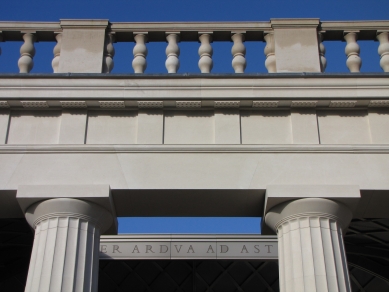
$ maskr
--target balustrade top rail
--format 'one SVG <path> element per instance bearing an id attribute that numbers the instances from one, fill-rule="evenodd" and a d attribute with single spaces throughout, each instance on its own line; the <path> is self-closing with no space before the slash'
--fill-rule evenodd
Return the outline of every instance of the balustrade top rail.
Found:
<path id="1" fill-rule="evenodd" d="M 198 53 L 200 58 L 198 65 L 201 73 L 210 73 L 213 66 L 213 51 L 211 43 L 219 41 L 232 41 L 233 45 L 231 49 L 232 63 L 235 73 L 244 73 L 246 66 L 246 50 L 244 41 L 266 41 L 264 52 L 266 57 L 265 66 L 269 73 L 302 72 L 324 72 L 326 67 L 325 49 L 323 41 L 345 41 L 346 64 L 351 72 L 360 72 L 362 61 L 359 55 L 360 49 L 357 40 L 366 40 L 379 41 L 378 52 L 381 58 L 380 63 L 382 70 L 389 73 L 389 21 L 321 21 L 315 17 L 307 19 L 273 19 L 261 22 L 110 22 L 104 19 L 90 20 L 71 20 L 63 19 L 58 22 L 0 22 L 0 42 L 25 40 L 20 50 L 21 57 L 18 62 L 20 73 L 29 73 L 33 66 L 33 58 L 35 54 L 34 42 L 56 41 L 52 65 L 54 73 L 110 73 L 113 68 L 114 42 L 136 42 L 133 51 L 134 58 L 132 65 L 135 73 L 144 73 L 147 65 L 147 42 L 167 42 L 165 63 L 168 73 L 177 73 L 180 65 L 179 57 L 180 53 L 179 42 L 192 41 L 200 42 Z"/>
<path id="2" fill-rule="evenodd" d="M 131 33 L 138 32 L 149 32 L 149 41 L 153 42 L 166 41 L 164 32 L 180 32 L 182 41 L 198 41 L 197 32 L 212 32 L 215 34 L 214 41 L 231 41 L 231 32 L 244 32 L 246 36 L 245 41 L 254 41 L 263 40 L 263 33 L 273 30 L 271 21 L 243 22 L 111 22 L 104 20 L 109 26 L 108 30 L 115 33 L 117 42 L 126 42 L 134 39 Z M 385 31 L 389 31 L 389 20 L 365 21 L 319 21 L 319 19 L 313 19 L 318 21 L 318 30 L 325 31 L 325 40 L 343 40 L 343 33 L 349 31 L 359 31 L 358 40 L 375 40 L 377 32 Z M 55 41 L 55 34 L 62 31 L 61 22 L 37 22 L 9 21 L 0 21 L 0 33 L 3 37 L 2 41 L 23 41 L 23 32 L 32 31 L 36 32 L 38 41 Z"/>

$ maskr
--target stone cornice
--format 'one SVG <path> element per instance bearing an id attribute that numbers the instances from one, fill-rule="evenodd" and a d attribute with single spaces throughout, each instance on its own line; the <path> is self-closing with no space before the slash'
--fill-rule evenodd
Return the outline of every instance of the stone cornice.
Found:
<path id="1" fill-rule="evenodd" d="M 367 154 L 371 153 L 380 154 L 389 154 L 389 145 L 296 145 L 290 144 L 288 145 L 0 145 L 0 154 L 13 154 L 40 153 L 44 154 L 69 153 L 134 153 L 336 153 Z"/>
<path id="2" fill-rule="evenodd" d="M 99 101 L 125 101 L 125 107 L 138 107 L 138 101 L 164 101 L 163 107 L 176 107 L 176 101 L 202 101 L 202 107 L 214 107 L 214 101 L 240 101 L 240 108 L 253 107 L 253 101 L 279 101 L 277 108 L 290 107 L 293 101 L 315 100 L 317 108 L 329 107 L 331 101 L 344 100 L 356 101 L 355 108 L 368 107 L 371 100 L 388 100 L 389 92 L 388 73 L 380 74 L 329 74 L 272 74 L 254 75 L 248 74 L 243 76 L 218 74 L 205 77 L 200 75 L 185 75 L 170 76 L 166 74 L 152 75 L 122 75 L 70 74 L 34 75 L 6 74 L 0 75 L 0 101 L 7 101 L 10 107 L 23 107 L 20 101 L 47 101 L 49 108 L 55 107 L 62 108 L 60 101 L 87 101 L 87 107 L 100 107 Z M 375 107 L 379 105 L 372 103 Z"/>

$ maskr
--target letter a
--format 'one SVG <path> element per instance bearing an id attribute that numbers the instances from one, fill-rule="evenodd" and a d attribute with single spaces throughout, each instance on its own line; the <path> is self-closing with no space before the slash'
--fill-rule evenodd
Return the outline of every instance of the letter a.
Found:
<path id="1" fill-rule="evenodd" d="M 134 253 L 136 250 L 138 254 L 139 253 L 140 253 L 137 245 L 136 244 L 132 253 Z"/>
<path id="2" fill-rule="evenodd" d="M 193 251 L 190 253 L 195 253 L 193 248 L 191 244 L 190 246 L 187 253 L 189 253 L 189 251 Z"/>
<path id="3" fill-rule="evenodd" d="M 209 245 L 209 248 L 208 248 L 207 252 L 208 254 L 211 250 L 211 253 L 215 253 L 212 246 L 213 245 Z"/>
<path id="4" fill-rule="evenodd" d="M 244 251 L 246 252 L 244 253 L 249 253 L 245 245 L 244 244 L 241 252 L 242 254 L 243 252 Z"/>

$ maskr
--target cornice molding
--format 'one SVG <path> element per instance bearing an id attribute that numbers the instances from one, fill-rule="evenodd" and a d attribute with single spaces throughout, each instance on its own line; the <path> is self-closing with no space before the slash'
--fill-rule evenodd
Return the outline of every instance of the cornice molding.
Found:
<path id="1" fill-rule="evenodd" d="M 317 74 L 312 74 L 307 78 L 300 74 L 285 75 L 267 74 L 260 76 L 247 75 L 243 76 L 219 75 L 209 78 L 203 75 L 185 76 L 181 75 L 174 79 L 166 74 L 146 76 L 142 77 L 130 75 L 118 75 L 110 76 L 103 74 L 106 78 L 91 74 L 76 74 L 56 76 L 40 75 L 25 77 L 26 76 L 5 74 L 0 76 L 0 101 L 7 101 L 10 107 L 22 107 L 21 101 L 47 101 L 50 107 L 61 107 L 61 101 L 86 101 L 88 107 L 93 106 L 99 108 L 99 101 L 124 101 L 126 107 L 138 107 L 138 101 L 164 101 L 163 107 L 175 107 L 175 101 L 202 101 L 223 101 L 227 102 L 240 101 L 240 107 L 253 107 L 253 101 L 263 101 L 278 102 L 276 107 L 290 107 L 292 101 L 317 101 L 316 108 L 329 107 L 330 101 L 345 100 L 356 101 L 355 108 L 362 107 L 368 107 L 370 101 L 386 101 L 382 103 L 373 103 L 369 106 L 386 106 L 389 94 L 389 74 L 365 75 L 359 76 L 352 74 L 324 76 Z M 208 102 L 206 106 L 215 107 Z"/>
<path id="2" fill-rule="evenodd" d="M 17 154 L 40 153 L 45 154 L 68 153 L 100 153 L 104 154 L 115 153 L 339 153 L 362 154 L 367 154 L 371 153 L 378 154 L 389 154 L 389 145 L 295 145 L 291 144 L 285 145 L 86 145 L 0 145 L 0 154 Z"/>

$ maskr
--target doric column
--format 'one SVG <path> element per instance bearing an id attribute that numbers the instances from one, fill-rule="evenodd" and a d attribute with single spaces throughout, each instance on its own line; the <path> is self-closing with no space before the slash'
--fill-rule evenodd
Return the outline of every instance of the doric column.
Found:
<path id="1" fill-rule="evenodd" d="M 267 225 L 277 232 L 278 238 L 280 292 L 313 292 L 317 291 L 334 292 L 351 292 L 349 276 L 343 240 L 343 232 L 348 225 L 352 218 L 352 213 L 349 208 L 341 203 L 326 199 L 316 198 L 304 198 L 283 203 L 274 207 L 266 214 L 265 221 Z"/>
<path id="2" fill-rule="evenodd" d="M 100 234 L 106 230 L 112 223 L 113 218 L 110 212 L 95 203 L 76 199 L 63 198 L 41 201 L 30 206 L 26 211 L 26 218 L 28 222 L 35 230 L 35 236 L 25 292 L 52 291 L 97 292 Z"/>

